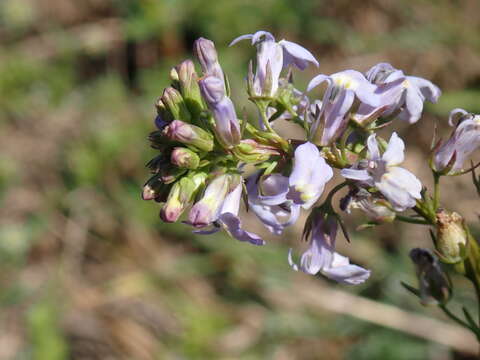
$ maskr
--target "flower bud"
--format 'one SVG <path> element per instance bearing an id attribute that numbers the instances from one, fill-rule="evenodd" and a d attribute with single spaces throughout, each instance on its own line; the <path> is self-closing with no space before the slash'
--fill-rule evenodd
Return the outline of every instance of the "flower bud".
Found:
<path id="1" fill-rule="evenodd" d="M 224 201 L 229 192 L 233 191 L 232 184 L 236 182 L 235 186 L 238 185 L 238 181 L 229 174 L 222 174 L 211 181 L 208 185 L 202 198 L 194 205 L 190 211 L 188 219 L 188 223 L 196 227 L 204 227 L 210 224 L 218 218 L 221 209 Z"/>
<path id="2" fill-rule="evenodd" d="M 261 144 L 256 141 L 252 139 L 244 139 L 246 140 L 241 140 L 240 144 L 234 147 L 232 151 L 235 156 L 242 161 L 248 163 L 255 163 L 262 162 L 268 160 L 272 156 L 279 155 L 280 153 L 278 149 L 272 146 L 266 145 Z"/>
<path id="3" fill-rule="evenodd" d="M 215 122 L 215 131 L 218 139 L 221 144 L 226 147 L 230 147 L 239 144 L 241 136 L 239 124 L 233 103 L 229 98 L 225 96 L 225 92 L 223 84 L 221 80 L 213 76 L 208 76 L 199 81 L 201 93 L 213 115 Z"/>
<path id="4" fill-rule="evenodd" d="M 202 100 L 198 83 L 198 76 L 195 70 L 195 66 L 191 60 L 184 60 L 177 68 L 178 75 L 180 87 L 185 103 L 190 111 L 194 118 L 198 117 L 203 107 Z"/>
<path id="5" fill-rule="evenodd" d="M 223 71 L 218 61 L 217 53 L 213 42 L 207 39 L 203 38 L 198 38 L 194 43 L 194 52 L 198 59 L 201 65 L 204 75 L 211 75 L 216 77 L 224 83 L 224 78 Z"/>
<path id="6" fill-rule="evenodd" d="M 188 122 L 192 121 L 191 120 L 191 115 L 189 111 L 181 94 L 175 89 L 171 87 L 169 87 L 164 90 L 161 100 L 166 106 L 172 115 L 174 119 L 181 120 Z"/>
<path id="7" fill-rule="evenodd" d="M 176 222 L 180 216 L 187 207 L 191 205 L 198 190 L 205 180 L 207 176 L 205 173 L 198 173 L 195 178 L 191 177 L 183 177 L 174 184 L 163 207 L 162 208 L 160 214 L 161 219 L 166 222 Z"/>
<path id="8" fill-rule="evenodd" d="M 175 84 L 177 84 L 179 80 L 179 75 L 177 69 L 175 67 L 170 70 L 170 74 L 169 74 L 171 81 Z"/>
<path id="9" fill-rule="evenodd" d="M 226 97 L 226 93 L 222 81 L 218 78 L 214 76 L 207 76 L 199 80 L 199 84 L 202 95 L 204 99 L 209 106 L 209 107 L 214 106 L 218 103 L 224 98 Z"/>
<path id="10" fill-rule="evenodd" d="M 444 210 L 439 210 L 436 215 L 437 223 L 437 231 L 436 248 L 440 256 L 442 261 L 449 263 L 458 263 L 464 259 L 467 242 L 467 233 L 464 224 L 464 220 L 458 213 L 454 212 L 450 213 Z"/>
<path id="11" fill-rule="evenodd" d="M 418 294 L 423 305 L 433 305 L 444 304 L 451 298 L 451 289 L 450 282 L 441 267 L 436 257 L 427 249 L 416 248 L 411 250 L 410 257 L 415 266 L 420 288 Z"/>
<path id="12" fill-rule="evenodd" d="M 199 156 L 194 152 L 186 148 L 177 147 L 172 151 L 171 158 L 171 163 L 181 168 L 194 169 L 198 167 L 200 160 Z"/>
<path id="13" fill-rule="evenodd" d="M 167 126 L 163 131 L 163 134 L 168 138 L 173 141 L 177 141 L 187 145 L 191 145 L 203 151 L 211 151 L 214 145 L 213 138 L 211 134 L 197 126 L 189 124 L 179 120 L 175 120 Z"/>
<path id="14" fill-rule="evenodd" d="M 151 177 L 145 184 L 143 188 L 142 195 L 143 200 L 150 200 L 155 199 L 161 197 L 161 195 L 165 195 L 165 190 L 169 188 L 168 187 L 165 183 L 163 183 L 160 176 L 158 175 L 154 175 L 156 176 Z"/>

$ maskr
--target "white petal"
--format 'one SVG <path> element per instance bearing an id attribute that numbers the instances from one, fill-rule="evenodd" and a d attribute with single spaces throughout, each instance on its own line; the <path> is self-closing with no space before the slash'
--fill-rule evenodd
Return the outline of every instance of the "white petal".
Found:
<path id="1" fill-rule="evenodd" d="M 363 181 L 367 181 L 371 179 L 371 177 L 368 173 L 367 170 L 349 169 L 342 169 L 341 171 L 341 175 L 346 178 L 349 179 Z"/>
<path id="2" fill-rule="evenodd" d="M 309 83 L 307 87 L 307 92 L 311 91 L 311 90 L 319 85 L 323 82 L 326 81 L 328 84 L 329 87 L 332 83 L 332 81 L 331 77 L 323 74 L 318 74 L 320 75 L 315 76 Z"/>
<path id="3" fill-rule="evenodd" d="M 403 140 L 398 136 L 395 131 L 391 136 L 386 150 L 382 157 L 382 159 L 386 162 L 388 166 L 398 165 L 404 161 L 404 152 L 405 146 Z"/>
<path id="4" fill-rule="evenodd" d="M 421 182 L 411 173 L 407 170 L 400 167 L 391 167 L 386 174 L 382 175 L 380 182 L 376 182 L 375 185 L 382 194 L 389 200 L 396 211 L 402 211 L 408 208 L 414 207 L 416 203 L 415 199 L 420 199 L 422 194 L 420 194 L 422 187 Z"/>
<path id="5" fill-rule="evenodd" d="M 304 70 L 308 62 L 312 63 L 318 67 L 319 65 L 318 61 L 315 58 L 312 53 L 303 47 L 295 43 L 286 40 L 282 40 L 278 43 L 281 45 L 285 52 L 294 59 L 299 60 L 293 62 L 302 70 Z"/>
<path id="6" fill-rule="evenodd" d="M 367 146 L 370 154 L 369 155 L 369 159 L 375 161 L 380 159 L 380 153 L 377 140 L 376 139 L 376 134 L 373 134 L 368 137 L 367 142 Z"/>
<path id="7" fill-rule="evenodd" d="M 408 76 L 407 79 L 417 87 L 421 93 L 424 98 L 433 103 L 436 103 L 441 94 L 441 90 L 435 85 L 431 82 L 425 79 L 418 77 L 412 76 Z"/>

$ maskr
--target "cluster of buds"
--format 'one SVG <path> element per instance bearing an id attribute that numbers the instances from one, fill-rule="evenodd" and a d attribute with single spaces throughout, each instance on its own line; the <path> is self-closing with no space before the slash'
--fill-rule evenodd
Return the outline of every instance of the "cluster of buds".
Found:
<path id="1" fill-rule="evenodd" d="M 266 30 L 237 37 L 230 45 L 249 39 L 256 50 L 255 62 L 251 61 L 247 75 L 246 93 L 258 110 L 258 126 L 248 119 L 238 119 L 235 104 L 230 97 L 229 82 L 219 62 L 213 41 L 201 38 L 194 43 L 194 52 L 203 71 L 198 75 L 193 61 L 187 60 L 171 70 L 170 75 L 172 82 L 157 102 L 156 131 L 150 134 L 151 146 L 160 153 L 147 164 L 153 175 L 144 186 L 143 198 L 161 203 L 160 218 L 168 223 L 182 220 L 198 234 L 209 234 L 223 229 L 233 238 L 257 245 L 265 244 L 260 236 L 243 229 L 239 211 L 243 199 L 249 209 L 270 232 L 279 235 L 288 227 L 297 222 L 302 211 L 310 212 L 303 231 L 310 245 L 296 263 L 291 249 L 288 260 L 292 268 L 310 274 L 321 274 L 335 281 L 350 284 L 360 284 L 369 277 L 371 271 L 354 264 L 334 250 L 338 226 L 348 236 L 340 214 L 332 204 L 333 195 L 345 186 L 349 193 L 340 201 L 340 210 L 349 213 L 356 208 L 369 218 L 368 226 L 400 221 L 430 225 L 436 229 L 435 244 L 439 261 L 458 264 L 469 260 L 468 230 L 461 215 L 440 210 L 437 187 L 432 197 L 416 176 L 404 167 L 405 143 L 395 131 L 387 141 L 375 133 L 377 129 L 393 124 L 396 119 L 412 125 L 421 118 L 425 100 L 435 104 L 441 94 L 440 89 L 430 81 L 409 75 L 387 63 L 379 63 L 364 73 L 353 70 L 315 76 L 304 91 L 295 88 L 291 76 L 293 69 L 305 70 L 309 65 L 320 66 L 312 53 L 298 44 L 285 40 L 278 41 Z M 443 175 L 464 174 L 463 165 L 480 144 L 480 117 L 455 108 L 450 115 L 450 124 L 454 129 L 449 139 L 433 146 L 430 164 L 436 181 Z M 438 282 L 443 295 L 446 288 L 435 257 L 428 252 L 416 251 L 412 257 L 424 279 L 423 289 L 432 289 L 431 281 Z M 283 138 L 274 128 L 275 122 L 288 121 L 301 126 L 305 134 L 304 140 Z M 344 181 L 334 187 L 321 204 L 317 205 L 334 174 L 334 168 Z M 323 91 L 318 98 L 314 95 L 323 84 Z M 414 215 L 400 214 L 412 210 Z"/>

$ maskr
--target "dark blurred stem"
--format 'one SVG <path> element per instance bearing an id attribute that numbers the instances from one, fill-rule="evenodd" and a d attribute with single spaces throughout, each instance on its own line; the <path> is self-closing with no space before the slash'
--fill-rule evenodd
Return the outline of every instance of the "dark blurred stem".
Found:
<path id="1" fill-rule="evenodd" d="M 460 325 L 468 329 L 473 332 L 477 335 L 478 338 L 478 335 L 475 329 L 466 322 L 461 319 L 451 312 L 446 306 L 447 305 L 439 305 L 439 306 L 446 315 L 451 319 L 456 322 Z"/>
<path id="2" fill-rule="evenodd" d="M 445 305 L 439 305 L 439 308 L 451 319 L 460 325 L 461 325 L 474 332 L 475 332 L 475 328 L 474 330 L 466 321 L 464 321 L 461 319 L 456 315 L 449 310 L 448 309 Z"/>
<path id="3" fill-rule="evenodd" d="M 480 327 L 480 274 L 478 264 L 480 257 L 480 250 L 478 244 L 476 240 L 471 234 L 467 226 L 466 228 L 468 239 L 468 247 L 467 251 L 468 255 L 464 262 L 465 266 L 466 277 L 471 281 L 474 287 L 477 299 L 478 322 L 477 327 Z M 480 341 L 480 334 L 476 333 L 478 341 Z"/>
<path id="4" fill-rule="evenodd" d="M 329 193 L 324 203 L 327 204 L 329 204 L 331 207 L 331 204 L 333 197 L 335 194 L 336 193 L 344 187 L 348 185 L 349 184 L 346 180 L 345 182 L 339 184 L 334 187 Z"/>

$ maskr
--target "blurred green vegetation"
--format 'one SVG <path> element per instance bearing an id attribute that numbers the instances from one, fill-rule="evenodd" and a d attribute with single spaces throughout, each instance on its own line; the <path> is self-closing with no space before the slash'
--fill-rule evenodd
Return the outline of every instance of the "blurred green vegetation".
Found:
<path id="1" fill-rule="evenodd" d="M 286 248 L 299 242 L 299 227 L 259 249 L 221 236 L 195 237 L 186 226 L 161 224 L 156 203 L 140 201 L 140 189 L 148 174 L 143 164 L 154 155 L 145 138 L 153 128 L 154 102 L 168 82 L 168 69 L 190 54 L 193 40 L 201 35 L 214 40 L 240 106 L 247 104 L 242 91 L 247 61 L 255 51 L 247 45 L 226 48 L 233 37 L 263 29 L 302 44 L 318 55 L 322 72 L 334 72 L 350 66 L 364 71 L 376 62 L 389 61 L 408 73 L 430 78 L 445 91 L 438 105 L 428 107 L 427 118 L 406 135 L 417 146 L 408 151 L 419 157 L 429 144 L 433 119 L 446 125 L 446 116 L 453 106 L 480 112 L 479 91 L 480 69 L 479 4 L 475 1 L 365 1 L 354 7 L 350 1 L 268 0 L 264 1 L 146 0 L 137 1 L 3 0 L 0 4 L 0 209 L 0 359 L 394 359 L 468 359 L 432 342 L 309 306 L 291 292 L 295 284 L 303 284 L 305 276 L 291 271 L 286 260 Z M 350 246 L 341 245 L 354 261 L 374 270 L 372 280 L 359 287 L 342 287 L 319 278 L 317 283 L 442 319 L 438 310 L 422 308 L 400 285 L 400 280 L 415 283 L 407 255 L 411 246 L 429 246 L 427 233 L 386 225 L 380 229 L 356 233 Z M 446 203 L 470 198 L 466 187 L 447 194 Z M 317 70 L 296 75 L 300 88 Z M 457 290 L 468 302 L 470 289 L 464 284 Z M 362 221 L 355 218 L 348 224 L 352 229 Z"/>

